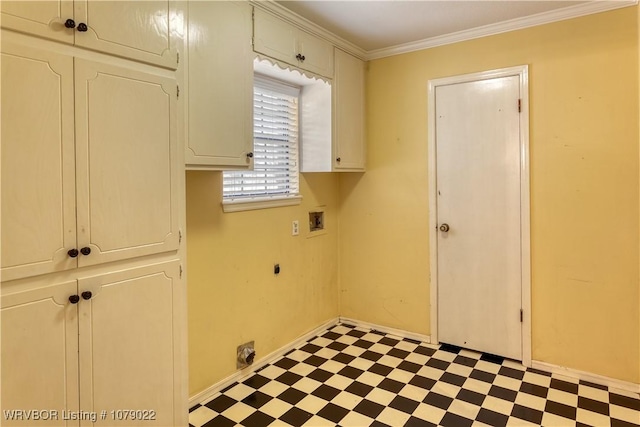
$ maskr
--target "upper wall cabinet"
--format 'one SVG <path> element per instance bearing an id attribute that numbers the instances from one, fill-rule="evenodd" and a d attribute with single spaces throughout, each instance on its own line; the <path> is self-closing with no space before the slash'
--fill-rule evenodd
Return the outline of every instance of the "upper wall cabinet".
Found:
<path id="1" fill-rule="evenodd" d="M 366 159 L 365 140 L 365 63 L 359 59 L 336 48 L 335 53 L 335 76 L 333 82 L 333 148 L 334 154 L 333 165 L 336 170 L 353 171 L 364 171 Z"/>
<path id="2" fill-rule="evenodd" d="M 335 75 L 332 81 L 330 96 L 324 100 L 330 107 L 330 116 L 307 137 L 301 139 L 301 159 L 300 168 L 301 172 L 363 172 L 365 168 L 366 147 L 365 140 L 365 62 L 335 47 Z M 303 91 L 302 102 L 302 124 L 315 123 L 318 119 L 318 110 L 315 106 L 311 106 L 311 115 L 306 121 L 304 115 L 307 102 Z M 318 130 L 324 128 L 330 129 L 326 135 Z"/>
<path id="3" fill-rule="evenodd" d="M 9 29 L 59 41 L 82 47 L 173 69 L 177 68 L 177 53 L 172 25 L 176 13 L 168 0 L 160 1 L 131 1 L 59 0 L 57 1 L 4 1 L 0 2 L 2 26 Z"/>
<path id="4" fill-rule="evenodd" d="M 259 53 L 322 76 L 332 78 L 334 69 L 333 54 L 333 45 L 294 26 L 273 15 L 256 8 L 254 12 L 254 50 Z"/>
<path id="5" fill-rule="evenodd" d="M 187 60 L 188 76 L 187 125 L 188 131 L 185 156 L 188 169 L 247 169 L 252 166 L 253 134 L 253 54 L 251 47 L 252 28 L 251 7 L 248 2 L 229 1 L 196 1 L 188 3 L 188 49 Z"/>
<path id="6" fill-rule="evenodd" d="M 178 183 L 176 111 L 176 80 L 162 75 L 119 67 L 2 41 L 1 72 L 1 176 L 2 280 L 9 280 L 162 252 L 177 250 L 179 241 L 178 220 L 179 187 Z"/>

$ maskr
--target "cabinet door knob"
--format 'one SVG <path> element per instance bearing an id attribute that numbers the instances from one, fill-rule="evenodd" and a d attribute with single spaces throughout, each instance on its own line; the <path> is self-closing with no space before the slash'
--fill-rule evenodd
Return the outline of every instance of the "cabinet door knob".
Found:
<path id="1" fill-rule="evenodd" d="M 74 20 L 72 19 L 67 19 L 64 24 L 65 27 L 68 28 L 72 29 L 75 28 L 76 25 Z"/>
<path id="2" fill-rule="evenodd" d="M 83 255 L 87 256 L 88 255 L 91 253 L 91 248 L 89 247 L 82 247 L 80 251 L 82 254 Z"/>
<path id="3" fill-rule="evenodd" d="M 247 158 L 253 158 L 254 154 L 251 152 L 250 152 L 246 154 Z"/>
<path id="4" fill-rule="evenodd" d="M 340 163 L 341 162 L 341 158 L 339 157 L 337 157 L 336 160 L 336 162 Z"/>
<path id="5" fill-rule="evenodd" d="M 79 302 L 80 298 L 78 295 L 71 295 L 69 298 L 70 303 L 75 304 L 77 304 Z"/>
<path id="6" fill-rule="evenodd" d="M 92 292 L 88 291 L 85 291 L 81 293 L 81 295 L 84 300 L 88 300 L 91 299 L 92 295 Z"/>
<path id="7" fill-rule="evenodd" d="M 67 252 L 69 257 L 74 258 L 78 256 L 79 255 L 79 251 L 78 250 L 74 248 L 75 249 L 71 249 Z"/>
<path id="8" fill-rule="evenodd" d="M 305 56 L 301 54 L 297 54 L 296 57 L 296 59 L 302 62 L 305 60 Z"/>
<path id="9" fill-rule="evenodd" d="M 86 32 L 88 30 L 88 26 L 84 23 L 79 23 L 77 29 L 79 32 Z"/>

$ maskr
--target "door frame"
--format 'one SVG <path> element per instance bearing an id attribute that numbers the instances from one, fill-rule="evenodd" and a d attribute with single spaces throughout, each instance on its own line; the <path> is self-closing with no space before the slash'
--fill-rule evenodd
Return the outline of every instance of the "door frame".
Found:
<path id="1" fill-rule="evenodd" d="M 460 83 L 514 76 L 518 76 L 521 97 L 520 124 L 520 184 L 521 194 L 520 198 L 521 258 L 521 306 L 523 311 L 522 332 L 522 364 L 530 368 L 532 363 L 531 346 L 531 258 L 530 235 L 530 179 L 529 156 L 529 98 L 528 65 L 517 66 L 449 77 L 428 80 L 428 171 L 429 193 L 430 296 L 431 343 L 438 344 L 438 287 L 437 200 L 436 193 L 437 189 L 436 134 L 435 92 L 437 87 Z"/>

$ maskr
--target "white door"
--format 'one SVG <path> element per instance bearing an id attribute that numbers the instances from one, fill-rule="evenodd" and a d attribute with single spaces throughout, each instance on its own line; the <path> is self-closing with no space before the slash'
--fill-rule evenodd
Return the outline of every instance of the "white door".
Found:
<path id="1" fill-rule="evenodd" d="M 515 359 L 522 360 L 521 293 L 521 242 L 520 121 L 519 117 L 520 77 L 516 75 L 439 86 L 435 87 L 435 127 L 437 224 L 438 341 Z"/>

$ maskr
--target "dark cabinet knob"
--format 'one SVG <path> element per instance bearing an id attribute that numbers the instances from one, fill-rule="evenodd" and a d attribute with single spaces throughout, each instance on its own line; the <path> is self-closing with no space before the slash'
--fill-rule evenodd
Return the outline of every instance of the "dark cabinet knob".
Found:
<path id="1" fill-rule="evenodd" d="M 80 32 L 86 32 L 88 29 L 87 25 L 85 23 L 82 23 L 78 24 L 77 30 Z"/>
<path id="2" fill-rule="evenodd" d="M 67 19 L 64 24 L 65 27 L 68 28 L 72 29 L 75 28 L 76 25 L 74 20 L 72 19 Z"/>
<path id="3" fill-rule="evenodd" d="M 70 303 L 75 304 L 77 304 L 79 302 L 80 298 L 78 295 L 71 295 L 69 298 Z"/>
<path id="4" fill-rule="evenodd" d="M 302 62 L 305 60 L 305 56 L 301 54 L 297 54 L 296 57 L 296 59 Z"/>
<path id="5" fill-rule="evenodd" d="M 80 251 L 82 254 L 83 255 L 87 256 L 88 255 L 91 253 L 91 248 L 89 247 L 82 247 Z"/>
<path id="6" fill-rule="evenodd" d="M 92 295 L 92 292 L 88 291 L 85 291 L 81 293 L 81 295 L 84 300 L 88 300 L 91 299 Z"/>
<path id="7" fill-rule="evenodd" d="M 69 257 L 74 258 L 78 256 L 79 255 L 79 251 L 78 250 L 74 248 L 75 249 L 71 249 L 67 252 Z"/>
<path id="8" fill-rule="evenodd" d="M 247 158 L 253 158 L 254 154 L 251 152 L 250 152 L 246 154 Z"/>
<path id="9" fill-rule="evenodd" d="M 340 163 L 341 162 L 341 158 L 339 157 L 337 157 L 336 160 L 337 163 Z"/>

